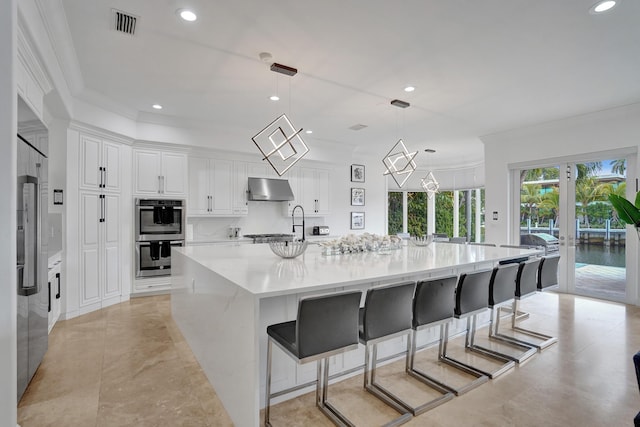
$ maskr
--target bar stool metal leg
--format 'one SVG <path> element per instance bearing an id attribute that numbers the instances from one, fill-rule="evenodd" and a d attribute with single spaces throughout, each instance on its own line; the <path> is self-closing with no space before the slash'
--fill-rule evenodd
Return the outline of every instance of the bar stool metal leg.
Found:
<path id="1" fill-rule="evenodd" d="M 265 427 L 271 427 L 270 420 L 270 415 L 271 379 L 272 355 L 272 348 L 273 346 L 271 338 L 268 338 L 267 343 L 267 375 L 265 389 L 265 404 L 264 415 Z"/>
<path id="2" fill-rule="evenodd" d="M 457 389 L 453 388 L 454 393 L 458 396 L 467 392 L 470 390 L 475 388 L 489 380 L 489 376 L 485 373 L 473 367 L 462 362 L 460 362 L 448 356 L 447 351 L 449 336 L 449 323 L 440 326 L 441 338 L 439 348 L 439 360 L 446 364 L 462 371 L 469 375 L 476 377 L 476 379 L 463 387 Z"/>
<path id="3" fill-rule="evenodd" d="M 491 310 L 491 318 L 489 328 L 489 339 L 493 340 L 497 340 L 514 347 L 523 350 L 523 353 L 518 356 L 515 356 L 503 354 L 503 356 L 515 361 L 515 362 L 520 364 L 527 360 L 539 351 L 536 347 L 527 345 L 523 343 L 518 342 L 507 339 L 495 332 L 498 330 L 500 321 L 500 312 L 499 307 L 497 309 L 493 308 Z"/>

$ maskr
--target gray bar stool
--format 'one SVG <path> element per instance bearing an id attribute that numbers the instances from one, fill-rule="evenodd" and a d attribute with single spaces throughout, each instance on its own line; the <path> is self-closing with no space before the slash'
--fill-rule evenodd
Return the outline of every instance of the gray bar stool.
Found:
<path id="1" fill-rule="evenodd" d="M 523 350 L 523 353 L 518 357 L 502 354 L 502 355 L 515 361 L 521 363 L 538 352 L 536 348 L 519 342 L 512 337 L 499 333 L 500 315 L 500 308 L 505 305 L 513 303 L 515 296 L 515 285 L 519 268 L 519 264 L 510 263 L 508 264 L 499 265 L 493 269 L 489 286 L 489 299 L 488 303 L 491 311 L 491 317 L 489 329 L 489 338 L 501 341 L 516 348 Z"/>
<path id="2" fill-rule="evenodd" d="M 412 304 L 415 287 L 415 282 L 409 281 L 386 286 L 373 288 L 367 291 L 364 307 L 360 309 L 359 340 L 365 347 L 364 388 L 369 392 L 396 410 L 402 415 L 385 425 L 389 426 L 402 424 L 410 420 L 415 409 L 387 389 L 376 383 L 377 344 L 389 339 L 405 335 L 410 339 L 409 334 L 411 330 Z"/>
<path id="3" fill-rule="evenodd" d="M 520 263 L 519 266 L 516 280 L 515 297 L 513 307 L 513 312 L 517 313 L 519 309 L 519 303 L 521 299 L 535 294 L 538 289 L 538 272 L 541 268 L 541 258 L 534 258 Z M 531 342 L 519 339 L 516 342 L 535 347 L 541 350 L 557 342 L 557 338 L 544 334 L 517 326 L 517 318 L 512 315 L 512 330 L 520 332 L 542 340 L 542 342 Z M 557 275 L 557 260 L 551 260 L 548 265 L 552 266 L 554 263 Z M 548 273 L 543 273 L 546 277 Z"/>
<path id="4" fill-rule="evenodd" d="M 492 351 L 491 352 L 475 344 L 475 336 L 477 324 L 477 315 L 488 309 L 488 291 L 492 270 L 483 270 L 460 275 L 456 289 L 455 302 L 454 317 L 461 319 L 467 319 L 467 324 L 465 342 L 465 348 L 471 351 L 481 354 L 486 357 L 499 361 L 503 363 L 501 367 L 492 372 L 488 372 L 460 361 L 452 358 L 446 355 L 446 349 L 448 342 L 448 324 L 445 328 L 445 337 L 443 362 L 447 363 L 453 366 L 462 367 L 478 372 L 491 378 L 495 378 L 507 371 L 515 366 L 515 362 Z"/>
<path id="5" fill-rule="evenodd" d="M 316 405 L 337 426 L 352 426 L 354 425 L 327 400 L 328 384 L 329 358 L 334 355 L 358 348 L 358 320 L 361 291 L 351 291 L 323 296 L 306 298 L 299 301 L 297 320 L 267 326 L 268 341 L 267 352 L 266 397 L 264 414 L 265 418 L 265 426 L 270 426 L 270 399 L 275 396 L 270 392 L 271 381 L 272 347 L 274 343 L 299 364 L 317 361 Z"/>
<path id="6" fill-rule="evenodd" d="M 444 342 L 445 326 L 449 324 L 453 318 L 455 303 L 455 290 L 458 278 L 454 276 L 423 280 L 417 283 L 413 303 L 413 314 L 411 347 L 408 352 L 407 363 L 407 369 L 409 374 L 431 386 L 436 386 L 454 393 L 460 395 L 488 381 L 488 376 L 462 366 L 453 365 L 469 375 L 477 378 L 463 387 L 458 388 L 448 385 L 433 377 L 415 368 L 416 340 L 418 331 L 437 326 L 441 327 L 440 332 L 438 359 L 442 361 L 445 355 Z M 451 398 L 444 395 L 440 399 Z"/>
<path id="7" fill-rule="evenodd" d="M 541 257 L 538 273 L 537 287 L 539 291 L 543 291 L 545 289 L 549 287 L 558 285 L 558 266 L 560 258 L 560 254 L 555 254 Z"/>

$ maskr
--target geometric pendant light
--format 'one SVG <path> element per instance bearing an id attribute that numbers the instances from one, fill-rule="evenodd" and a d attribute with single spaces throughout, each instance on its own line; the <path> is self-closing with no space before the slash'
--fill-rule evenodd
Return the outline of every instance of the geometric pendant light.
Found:
<path id="1" fill-rule="evenodd" d="M 409 152 L 406 147 L 402 139 L 400 139 L 390 150 L 382 161 L 386 168 L 386 169 L 383 175 L 388 175 L 390 174 L 400 189 L 404 185 L 410 176 L 416 169 L 416 164 L 414 160 L 418 152 Z"/>
<path id="2" fill-rule="evenodd" d="M 435 194 L 439 193 L 439 184 L 430 170 L 425 177 L 421 179 L 421 186 L 427 194 L 428 198 L 431 200 Z M 431 149 L 424 150 L 429 153 L 435 153 L 435 150 Z"/>
<path id="3" fill-rule="evenodd" d="M 309 151 L 308 147 L 300 136 L 301 129 L 297 131 L 285 114 L 281 115 L 252 138 L 252 139 L 262 154 L 263 160 L 267 160 L 280 177 Z"/>

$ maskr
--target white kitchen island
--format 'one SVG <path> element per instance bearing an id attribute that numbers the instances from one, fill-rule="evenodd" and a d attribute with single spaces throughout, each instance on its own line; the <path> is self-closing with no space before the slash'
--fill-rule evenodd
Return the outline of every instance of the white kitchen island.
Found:
<path id="1" fill-rule="evenodd" d="M 233 421 L 239 427 L 260 425 L 259 412 L 264 403 L 264 390 L 266 359 L 266 325 L 296 319 L 298 299 L 311 295 L 350 289 L 362 289 L 403 280 L 412 280 L 491 268 L 499 261 L 535 254 L 535 250 L 468 245 L 435 242 L 426 247 L 406 246 L 386 253 L 372 252 L 324 256 L 319 246 L 311 245 L 303 255 L 294 259 L 283 259 L 272 253 L 267 244 L 224 246 L 201 246 L 177 248 L 172 251 L 172 309 L 173 317 Z M 273 355 L 272 392 L 315 380 L 315 363 L 297 366 L 293 360 L 276 350 Z M 331 373 L 363 365 L 363 348 L 332 358 Z M 402 337 L 379 348 L 379 357 L 394 354 L 406 347 Z"/>

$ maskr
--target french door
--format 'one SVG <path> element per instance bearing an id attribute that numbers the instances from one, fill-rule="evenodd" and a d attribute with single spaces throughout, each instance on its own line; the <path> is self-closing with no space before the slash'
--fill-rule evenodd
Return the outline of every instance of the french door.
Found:
<path id="1" fill-rule="evenodd" d="M 520 176 L 519 225 L 519 234 L 537 233 L 550 234 L 558 238 L 561 258 L 559 269 L 559 291 L 613 301 L 635 303 L 637 296 L 636 286 L 628 288 L 627 283 L 635 283 L 636 267 L 631 254 L 636 253 L 638 239 L 635 233 L 627 235 L 627 227 L 618 221 L 617 216 L 608 202 L 608 194 L 614 192 L 631 199 L 636 195 L 636 180 L 630 180 L 628 186 L 626 176 L 635 176 L 635 156 L 614 154 L 595 157 L 587 161 L 567 161 L 521 169 L 516 175 Z"/>

